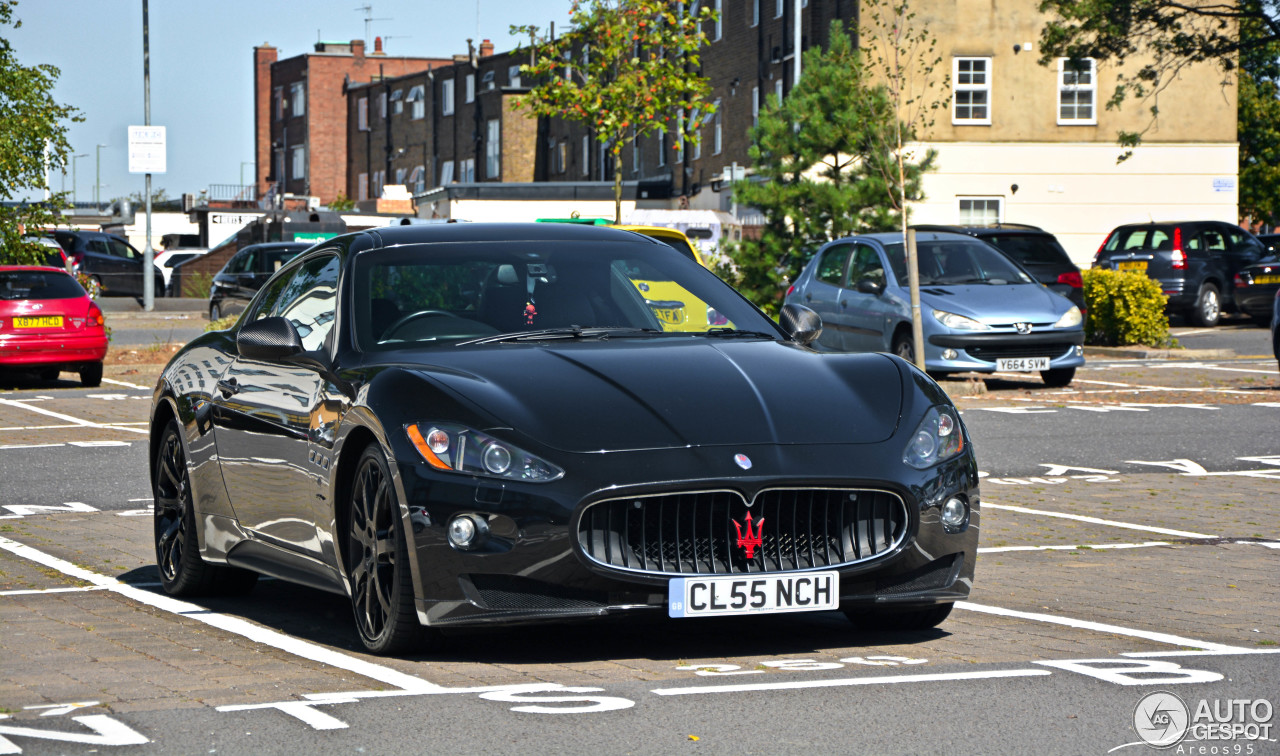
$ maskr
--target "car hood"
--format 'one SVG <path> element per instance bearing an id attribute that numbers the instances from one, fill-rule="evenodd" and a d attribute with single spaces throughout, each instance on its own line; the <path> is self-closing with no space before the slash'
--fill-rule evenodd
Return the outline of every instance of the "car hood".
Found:
<path id="1" fill-rule="evenodd" d="M 903 381 L 894 360 L 882 355 L 821 355 L 781 342 L 666 338 L 647 341 L 517 344 L 459 347 L 449 355 L 447 366 L 420 365 L 414 371 L 538 442 L 563 451 L 586 452 L 760 444 L 876 443 L 888 439 L 896 430 L 902 401 Z"/>
<path id="2" fill-rule="evenodd" d="M 966 316 L 990 325 L 1007 324 L 1016 322 L 1055 323 L 1072 305 L 1068 300 L 1038 284 L 975 285 L 921 286 L 921 301 L 929 307 Z"/>

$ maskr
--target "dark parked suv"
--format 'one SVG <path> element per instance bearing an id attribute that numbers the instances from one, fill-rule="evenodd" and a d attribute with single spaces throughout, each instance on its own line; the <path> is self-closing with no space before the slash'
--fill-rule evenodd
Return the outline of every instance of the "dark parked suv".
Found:
<path id="1" fill-rule="evenodd" d="M 1024 224 L 1001 223 L 981 226 L 956 226 L 928 225 L 916 226 L 918 230 L 946 231 L 966 234 L 986 241 L 1017 262 L 1038 281 L 1054 292 L 1068 299 L 1084 312 L 1085 308 L 1080 269 L 1074 264 L 1054 235 L 1038 227 Z"/>
<path id="2" fill-rule="evenodd" d="M 281 266 L 299 253 L 313 245 L 307 242 L 276 242 L 248 245 L 234 254 L 213 280 L 210 291 L 209 311 L 211 320 L 240 313 L 266 282 Z"/>
<path id="3" fill-rule="evenodd" d="M 1234 276 L 1243 268 L 1259 260 L 1266 252 L 1266 246 L 1250 233 L 1233 224 L 1217 221 L 1186 221 L 1124 225 L 1112 231 L 1096 254 L 1092 267 L 1144 273 L 1159 282 L 1168 300 L 1167 310 L 1182 313 L 1194 324 L 1202 326 L 1217 325 L 1224 307 L 1234 307 Z"/>
<path id="4" fill-rule="evenodd" d="M 144 296 L 143 255 L 122 238 L 101 232 L 85 231 L 56 230 L 50 233 L 56 242 L 62 247 L 76 272 L 83 273 L 98 283 L 104 295 L 122 295 L 140 297 Z M 152 272 L 155 282 L 154 295 L 162 298 L 164 290 L 164 280 L 161 272 L 153 264 Z"/>

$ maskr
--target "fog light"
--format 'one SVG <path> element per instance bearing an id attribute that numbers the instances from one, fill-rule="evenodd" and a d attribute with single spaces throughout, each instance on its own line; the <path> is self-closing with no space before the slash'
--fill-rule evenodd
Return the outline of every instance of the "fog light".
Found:
<path id="1" fill-rule="evenodd" d="M 1078 357 L 1083 356 L 1083 345 L 1076 345 L 1074 348 L 1074 354 Z"/>
<path id="2" fill-rule="evenodd" d="M 448 527 L 448 538 L 451 544 L 457 548 L 467 550 L 479 546 L 483 541 L 488 529 L 486 523 L 476 515 L 458 515 L 451 520 Z"/>
<path id="3" fill-rule="evenodd" d="M 949 348 L 942 351 L 942 359 L 950 361 L 958 359 L 958 351 Z"/>
<path id="4" fill-rule="evenodd" d="M 951 497 L 943 504 L 941 512 L 941 520 L 944 526 L 953 529 L 960 529 L 967 523 L 968 517 L 968 506 L 964 499 L 957 497 Z"/>
<path id="5" fill-rule="evenodd" d="M 510 467 L 512 459 L 511 452 L 505 447 L 499 444 L 495 443 L 488 446 L 483 453 L 483 462 L 486 469 L 490 472 L 496 474 L 501 474 L 507 471 Z"/>

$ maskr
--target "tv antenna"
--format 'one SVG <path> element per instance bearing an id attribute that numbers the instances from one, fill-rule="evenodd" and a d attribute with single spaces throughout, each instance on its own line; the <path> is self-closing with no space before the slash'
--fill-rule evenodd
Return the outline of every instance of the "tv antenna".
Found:
<path id="1" fill-rule="evenodd" d="M 365 31 L 364 38 L 367 48 L 371 43 L 370 33 L 371 31 L 371 25 L 372 21 L 395 20 L 391 18 L 383 17 L 377 18 L 373 17 L 373 7 L 371 3 L 356 8 L 355 11 L 363 11 L 365 15 L 364 17 Z"/>

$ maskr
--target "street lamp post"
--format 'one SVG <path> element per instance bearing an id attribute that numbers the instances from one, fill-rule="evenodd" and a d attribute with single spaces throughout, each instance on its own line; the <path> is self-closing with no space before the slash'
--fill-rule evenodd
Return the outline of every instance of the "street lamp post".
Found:
<path id="1" fill-rule="evenodd" d="M 103 144 L 96 144 L 96 164 L 95 179 L 94 200 L 95 206 L 100 205 L 100 150 L 109 145 Z"/>
<path id="2" fill-rule="evenodd" d="M 72 155 L 73 177 L 72 197 L 73 205 L 77 200 L 77 196 L 76 192 L 77 188 L 77 180 L 76 161 L 80 158 L 87 157 L 88 153 L 84 153 Z"/>

